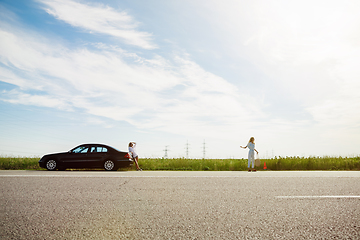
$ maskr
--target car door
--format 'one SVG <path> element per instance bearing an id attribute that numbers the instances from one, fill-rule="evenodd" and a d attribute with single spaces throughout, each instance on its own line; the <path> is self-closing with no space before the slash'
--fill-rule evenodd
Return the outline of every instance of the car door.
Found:
<path id="1" fill-rule="evenodd" d="M 94 167 L 103 167 L 103 163 L 106 157 L 107 151 L 107 150 L 105 147 L 97 145 L 92 145 L 88 154 L 89 158 L 90 163 L 91 161 L 91 166 Z"/>
<path id="2" fill-rule="evenodd" d="M 68 168 L 84 168 L 88 167 L 88 163 L 87 165 L 88 160 L 88 156 L 89 148 L 91 146 L 85 145 L 81 146 L 80 146 L 74 149 L 67 155 L 66 159 L 63 159 L 63 161 L 64 165 Z"/>

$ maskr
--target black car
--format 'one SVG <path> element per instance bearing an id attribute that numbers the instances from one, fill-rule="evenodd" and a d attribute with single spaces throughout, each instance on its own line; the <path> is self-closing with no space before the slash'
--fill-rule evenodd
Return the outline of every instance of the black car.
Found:
<path id="1" fill-rule="evenodd" d="M 128 167 L 132 165 L 133 161 L 131 158 L 131 154 L 127 152 L 123 152 L 109 146 L 101 144 L 83 144 L 78 146 L 67 152 L 50 154 L 43 156 L 39 161 L 39 166 L 48 170 L 52 171 L 57 169 L 60 170 L 65 170 L 68 168 L 102 168 L 109 171 L 114 170 L 114 171 L 121 167 Z"/>

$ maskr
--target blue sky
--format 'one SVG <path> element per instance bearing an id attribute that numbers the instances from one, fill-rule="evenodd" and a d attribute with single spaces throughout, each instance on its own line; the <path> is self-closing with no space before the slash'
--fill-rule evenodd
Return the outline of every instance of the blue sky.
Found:
<path id="1" fill-rule="evenodd" d="M 360 3 L 356 1 L 267 1 L 263 0 L 193 1 L 123 1 L 47 0 L 21 1 L 1 0 L 0 8 L 0 155 L 40 156 L 51 152 L 66 151 L 81 143 L 95 142 L 108 144 L 125 151 L 130 140 L 138 143 L 137 151 L 141 157 L 162 157 L 168 145 L 168 157 L 186 157 L 186 142 L 189 142 L 189 157 L 202 158 L 204 140 L 207 158 L 247 158 L 247 151 L 240 149 L 253 135 L 261 157 L 284 156 L 340 156 L 360 155 L 360 129 L 360 29 Z"/>

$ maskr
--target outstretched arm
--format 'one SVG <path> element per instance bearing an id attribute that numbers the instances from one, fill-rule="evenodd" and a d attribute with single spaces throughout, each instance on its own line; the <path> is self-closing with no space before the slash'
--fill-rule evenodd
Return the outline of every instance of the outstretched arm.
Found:
<path id="1" fill-rule="evenodd" d="M 242 146 L 239 147 L 246 149 L 248 147 L 246 146 L 244 147 Z"/>

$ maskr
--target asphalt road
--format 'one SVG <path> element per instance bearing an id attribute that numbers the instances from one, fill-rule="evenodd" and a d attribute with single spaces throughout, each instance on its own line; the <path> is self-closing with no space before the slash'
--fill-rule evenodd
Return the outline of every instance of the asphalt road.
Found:
<path id="1" fill-rule="evenodd" d="M 65 171 L 61 172 L 37 171 L 0 171 L 0 239 L 360 239 L 360 172 L 277 172 L 273 171 L 252 173 L 242 172 L 144 172 Z"/>

